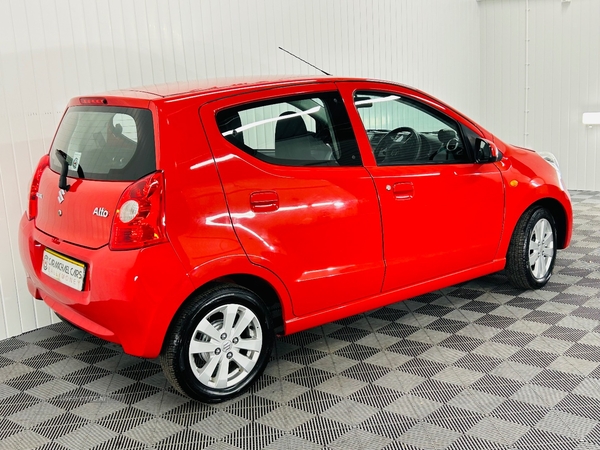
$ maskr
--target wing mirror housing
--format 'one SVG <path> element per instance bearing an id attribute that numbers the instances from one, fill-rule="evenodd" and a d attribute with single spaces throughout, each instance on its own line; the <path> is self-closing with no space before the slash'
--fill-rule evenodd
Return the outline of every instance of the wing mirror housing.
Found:
<path id="1" fill-rule="evenodd" d="M 494 143 L 485 139 L 477 138 L 475 145 L 475 159 L 477 163 L 483 163 L 494 162 L 498 161 L 502 159 L 502 154 Z"/>

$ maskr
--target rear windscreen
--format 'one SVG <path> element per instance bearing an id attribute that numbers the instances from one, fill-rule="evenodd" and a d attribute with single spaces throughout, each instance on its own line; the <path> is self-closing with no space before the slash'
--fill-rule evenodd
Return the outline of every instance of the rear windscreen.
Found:
<path id="1" fill-rule="evenodd" d="M 59 127 L 50 152 L 52 170 L 61 173 L 61 162 L 57 154 L 57 150 L 64 152 L 69 166 L 68 176 L 95 180 L 134 181 L 156 170 L 154 133 L 151 111 L 146 109 L 96 106 L 76 106 L 68 109 Z"/>

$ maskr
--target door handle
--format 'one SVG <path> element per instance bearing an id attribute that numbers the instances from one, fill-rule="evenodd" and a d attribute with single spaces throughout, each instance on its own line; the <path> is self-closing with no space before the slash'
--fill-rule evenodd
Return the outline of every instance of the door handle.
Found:
<path id="1" fill-rule="evenodd" d="M 393 184 L 393 193 L 396 199 L 401 200 L 405 200 L 412 199 L 414 195 L 414 187 L 412 182 L 401 182 Z"/>
<path id="2" fill-rule="evenodd" d="M 279 206 L 279 201 L 278 194 L 273 191 L 260 191 L 254 192 L 250 195 L 250 204 L 252 211 L 257 212 L 270 212 L 278 210 Z"/>

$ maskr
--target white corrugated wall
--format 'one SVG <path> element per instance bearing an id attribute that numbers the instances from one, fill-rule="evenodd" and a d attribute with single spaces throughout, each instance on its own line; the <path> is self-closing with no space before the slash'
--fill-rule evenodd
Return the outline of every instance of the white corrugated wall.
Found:
<path id="1" fill-rule="evenodd" d="M 479 115 L 479 12 L 475 0 L 307 0 L 299 1 L 263 0 L 179 0 L 0 0 L 0 296 L 1 302 L 0 339 L 45 325 L 55 320 L 42 302 L 32 300 L 27 290 L 17 246 L 18 221 L 26 207 L 28 184 L 38 159 L 46 152 L 65 105 L 70 97 L 112 89 L 182 80 L 228 76 L 282 74 L 314 74 L 318 72 L 277 49 L 282 46 L 334 74 L 376 77 L 400 81 L 420 87 L 448 101 L 472 116 Z M 469 24 L 448 30 L 447 23 Z"/>
<path id="2" fill-rule="evenodd" d="M 85 0 L 0 0 L 0 339 L 50 323 L 54 319 L 43 303 L 30 299 L 17 249 L 18 220 L 26 207 L 28 182 L 39 157 L 46 151 L 68 98 L 106 90 L 155 83 L 224 76 L 281 74 L 316 74 L 315 70 L 276 49 L 283 46 L 335 75 L 366 76 L 400 81 L 428 91 L 458 108 L 508 141 L 550 150 L 558 155 L 571 189 L 600 189 L 599 127 L 589 129 L 581 125 L 581 112 L 599 110 L 600 0 L 576 0 L 563 4 L 558 0 L 305 0 L 296 2 L 275 0 Z M 527 62 L 529 91 L 525 90 Z M 530 110 L 525 122 L 525 102 Z M 529 47 L 524 38 L 529 28 Z"/>
<path id="3" fill-rule="evenodd" d="M 558 157 L 568 188 L 600 191 L 600 126 L 589 127 L 582 124 L 582 113 L 587 112 L 600 112 L 600 0 L 573 0 L 567 3 L 556 0 L 482 0 L 480 4 L 481 18 L 481 123 L 501 138 L 515 144 L 552 152 Z"/>

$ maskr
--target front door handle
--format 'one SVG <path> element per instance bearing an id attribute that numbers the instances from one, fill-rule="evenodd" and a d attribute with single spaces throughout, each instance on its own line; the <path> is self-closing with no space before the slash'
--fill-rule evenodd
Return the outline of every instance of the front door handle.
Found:
<path id="1" fill-rule="evenodd" d="M 278 194 L 273 191 L 260 191 L 254 192 L 250 195 L 250 204 L 252 211 L 257 212 L 270 212 L 278 210 L 279 206 L 279 201 Z"/>
<path id="2" fill-rule="evenodd" d="M 393 193 L 396 199 L 401 200 L 405 200 L 412 199 L 414 195 L 414 187 L 412 182 L 400 182 L 393 185 Z"/>

